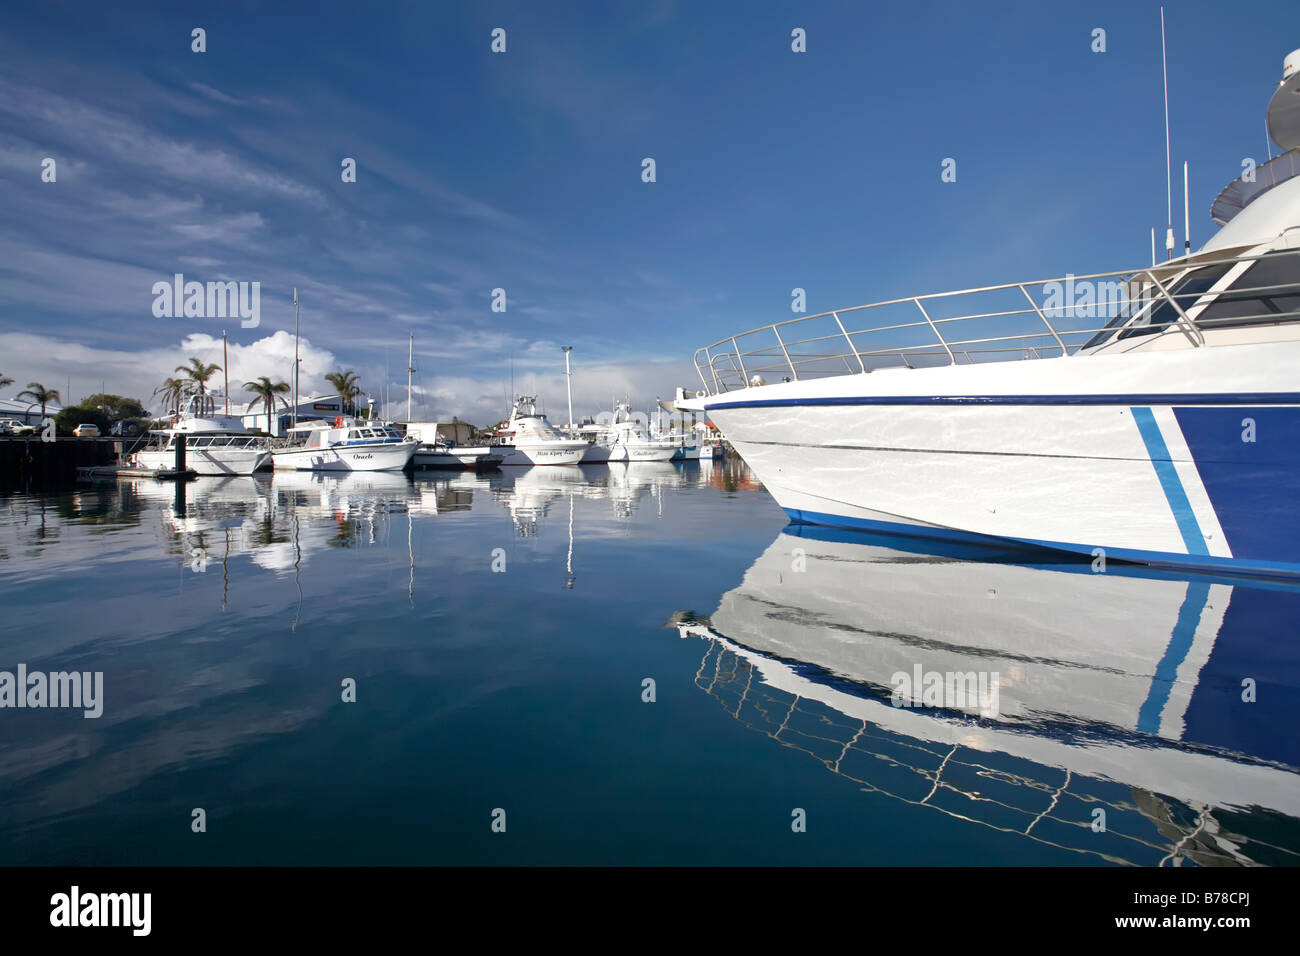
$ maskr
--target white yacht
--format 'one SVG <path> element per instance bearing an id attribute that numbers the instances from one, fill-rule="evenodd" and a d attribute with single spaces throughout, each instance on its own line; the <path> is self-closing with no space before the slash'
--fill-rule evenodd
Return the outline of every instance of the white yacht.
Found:
<path id="1" fill-rule="evenodd" d="M 134 454 L 134 462 L 139 467 L 156 471 L 174 467 L 177 441 L 186 442 L 186 466 L 202 476 L 225 476 L 250 475 L 270 462 L 270 446 L 268 438 L 250 433 L 239 418 L 216 414 L 216 397 L 209 393 L 192 395 L 181 409 L 171 428 L 152 430 L 158 441 Z"/>
<path id="2" fill-rule="evenodd" d="M 1223 189 L 1210 214 L 1221 229 L 1197 251 L 1148 268 L 1016 283 L 885 301 L 782 322 L 718 341 L 695 353 L 704 393 L 680 405 L 708 415 L 794 521 L 943 537 L 1010 540 L 1137 562 L 1300 575 L 1300 400 L 1300 166 L 1299 51 L 1291 55 L 1268 109 L 1268 132 L 1284 153 Z"/>
<path id="3" fill-rule="evenodd" d="M 582 439 L 567 437 L 547 421 L 546 416 L 537 412 L 535 396 L 521 396 L 516 399 L 511 416 L 502 434 L 511 450 L 500 464 L 507 465 L 557 465 L 578 464 L 588 447 L 588 442 Z"/>
<path id="4" fill-rule="evenodd" d="M 674 459 L 681 447 L 675 440 L 652 438 L 644 426 L 632 418 L 629 405 L 620 403 L 616 406 L 614 420 L 601 441 L 609 448 L 608 461 L 613 462 L 634 462 L 639 461 L 664 462 Z"/>
<path id="5" fill-rule="evenodd" d="M 382 423 L 339 416 L 332 421 L 316 421 L 304 423 L 289 429 L 292 443 L 271 450 L 275 470 L 332 471 L 400 471 L 407 467 L 419 446 L 419 441 L 414 437 L 401 435 L 395 428 Z"/>

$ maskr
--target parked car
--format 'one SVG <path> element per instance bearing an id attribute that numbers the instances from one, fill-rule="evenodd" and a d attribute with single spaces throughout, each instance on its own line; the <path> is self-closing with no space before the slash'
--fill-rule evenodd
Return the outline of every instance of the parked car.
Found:
<path id="1" fill-rule="evenodd" d="M 35 434 L 36 429 L 32 426 L 16 420 L 0 420 L 0 434 L 7 435 L 20 436 L 31 435 Z"/>
<path id="2" fill-rule="evenodd" d="M 123 420 L 114 423 L 110 430 L 110 434 L 115 437 L 131 437 L 139 435 L 142 430 L 139 424 L 132 420 Z"/>
<path id="3" fill-rule="evenodd" d="M 77 426 L 73 429 L 73 435 L 77 437 L 99 437 L 101 433 L 97 425 L 90 423 L 84 423 Z"/>

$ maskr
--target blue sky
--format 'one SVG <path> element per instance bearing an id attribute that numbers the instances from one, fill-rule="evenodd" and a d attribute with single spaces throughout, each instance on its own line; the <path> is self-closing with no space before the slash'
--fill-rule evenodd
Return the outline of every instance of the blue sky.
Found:
<path id="1" fill-rule="evenodd" d="M 641 404 L 691 382 L 694 348 L 733 332 L 790 317 L 791 288 L 806 288 L 809 313 L 900 295 L 1146 264 L 1150 228 L 1166 222 L 1158 3 L 675 3 L 463 3 L 406 4 L 138 3 L 9 5 L 0 34 L 0 368 L 16 381 L 4 398 L 34 379 L 81 396 L 101 387 L 142 397 L 189 354 L 220 362 L 220 328 L 231 332 L 233 378 L 291 375 L 292 287 L 303 294 L 304 383 L 338 367 L 358 369 L 364 389 L 404 395 L 407 332 L 417 336 L 417 416 L 503 417 L 512 355 L 517 385 L 535 384 L 553 413 L 563 406 L 561 345 L 573 344 L 577 411 L 592 414 L 625 392 Z M 1210 237 L 1209 205 L 1247 158 L 1265 159 L 1264 111 L 1288 51 L 1300 45 L 1300 5 L 1167 4 L 1174 169 L 1190 160 L 1193 245 Z M 153 316 L 152 284 L 178 271 L 191 280 L 260 281 L 262 325 Z M 41 182 L 41 158 L 57 159 L 57 183 Z M 806 29 L 808 52 L 790 52 L 792 28 Z M 342 158 L 356 158 L 357 183 L 340 181 Z M 192 28 L 206 29 L 207 53 L 191 52 Z M 507 312 L 490 311 L 491 289 L 506 289 Z M 658 182 L 641 182 L 641 160 L 655 158 Z M 957 182 L 940 181 L 943 158 L 957 159 Z M 506 29 L 506 53 L 489 50 L 494 27 Z M 1106 29 L 1106 53 L 1090 51 L 1093 28 Z M 1176 230 L 1181 234 L 1181 182 L 1175 184 Z"/>

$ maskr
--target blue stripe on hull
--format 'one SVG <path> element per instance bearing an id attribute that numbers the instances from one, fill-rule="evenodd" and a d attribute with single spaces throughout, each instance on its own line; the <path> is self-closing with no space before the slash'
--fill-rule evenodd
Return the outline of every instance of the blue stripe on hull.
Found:
<path id="1" fill-rule="evenodd" d="M 1021 395 L 848 396 L 772 399 L 756 399 L 704 403 L 705 413 L 720 409 L 778 407 L 888 405 L 1027 405 L 1031 406 L 1074 405 L 1179 406 L 1212 405 L 1238 406 L 1247 405 L 1294 405 L 1300 402 L 1300 393 L 1198 393 L 1172 394 L 1135 393 L 1131 394 Z"/>
<path id="2" fill-rule="evenodd" d="M 1291 563 L 1300 562 L 1300 409 L 1294 407 L 1178 408 L 1173 411 L 1234 557 L 1242 559 L 1266 559 Z M 1253 422 L 1253 441 L 1243 441 L 1247 431 L 1246 421 Z"/>
<path id="3" fill-rule="evenodd" d="M 1009 543 L 1089 555 L 1099 548 L 1103 549 L 1107 560 L 1124 561 L 1161 566 L 1223 571 L 1235 574 L 1255 574 L 1269 576 L 1300 576 L 1300 561 L 1269 561 L 1238 558 L 1222 558 L 1204 555 L 1121 549 L 1101 545 L 1082 544 L 1023 538 L 1004 538 L 951 529 L 851 517 L 797 509 L 785 508 L 786 513 L 795 522 L 942 540 L 986 544 Z"/>
<path id="4" fill-rule="evenodd" d="M 1131 411 L 1174 517 L 1188 553 L 1194 555 L 1209 555 L 1205 538 L 1199 526 L 1151 409 L 1143 407 L 1133 407 Z"/>

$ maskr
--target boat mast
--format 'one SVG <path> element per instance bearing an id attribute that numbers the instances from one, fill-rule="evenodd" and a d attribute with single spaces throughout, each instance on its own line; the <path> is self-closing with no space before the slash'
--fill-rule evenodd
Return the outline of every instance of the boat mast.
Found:
<path id="1" fill-rule="evenodd" d="M 573 428 L 572 395 L 571 375 L 570 362 L 570 353 L 573 346 L 565 346 L 561 348 L 565 354 L 566 372 L 565 370 L 568 396 L 568 427 L 571 432 Z"/>
<path id="2" fill-rule="evenodd" d="M 230 413 L 229 406 L 229 383 L 228 360 L 227 337 L 226 330 L 223 329 L 223 368 L 225 380 L 225 415 L 228 417 Z"/>
<path id="3" fill-rule="evenodd" d="M 293 375 L 293 409 L 291 417 L 291 424 L 296 427 L 297 423 L 297 415 L 299 404 L 299 311 L 299 301 L 298 290 L 294 286 L 293 295 L 293 300 L 295 307 L 295 363 Z"/>
<path id="4" fill-rule="evenodd" d="M 412 376 L 414 371 L 413 360 L 413 334 L 411 332 L 408 356 L 408 407 L 407 420 L 408 426 L 412 419 Z"/>

